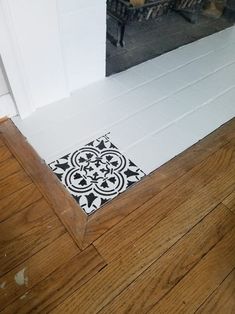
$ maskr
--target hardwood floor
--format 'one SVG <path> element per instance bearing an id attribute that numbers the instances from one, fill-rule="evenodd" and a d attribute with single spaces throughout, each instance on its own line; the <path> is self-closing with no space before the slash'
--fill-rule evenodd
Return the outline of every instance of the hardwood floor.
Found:
<path id="1" fill-rule="evenodd" d="M 87 235 L 86 240 L 81 246 L 76 236 L 83 225 L 77 222 L 79 218 L 86 220 L 85 216 L 71 216 L 71 208 L 75 209 L 75 205 L 48 172 L 43 176 L 41 161 L 36 155 L 27 162 L 27 150 L 24 146 L 24 158 L 18 159 L 17 150 L 21 149 L 20 144 L 11 145 L 8 140 L 7 128 L 0 128 L 0 313 L 7 313 L 137 313 L 235 313 L 235 123 L 233 119 L 201 141 L 154 172 L 144 180 L 112 202 L 110 207 L 101 209 L 90 220 L 84 231 Z M 67 222 L 74 218 L 74 230 L 68 232 Z M 39 172 L 35 176 L 35 168 Z"/>

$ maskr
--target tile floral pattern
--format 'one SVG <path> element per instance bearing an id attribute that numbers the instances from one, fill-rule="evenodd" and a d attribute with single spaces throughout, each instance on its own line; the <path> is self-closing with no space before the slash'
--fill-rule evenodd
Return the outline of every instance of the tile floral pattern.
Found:
<path id="1" fill-rule="evenodd" d="M 93 141 L 76 151 L 68 154 L 61 158 L 49 164 L 49 166 L 68 190 L 74 197 L 87 214 L 89 214 L 93 212 L 135 183 L 137 182 L 145 175 L 143 171 L 121 153 L 116 146 L 111 143 L 108 134 Z"/>

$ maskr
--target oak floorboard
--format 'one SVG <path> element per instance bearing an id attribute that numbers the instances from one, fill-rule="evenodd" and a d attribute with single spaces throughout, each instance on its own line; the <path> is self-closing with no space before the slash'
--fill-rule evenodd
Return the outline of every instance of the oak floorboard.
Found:
<path id="1" fill-rule="evenodd" d="M 52 242 L 66 231 L 65 229 L 46 202 L 42 199 L 32 204 L 18 213 L 6 220 L 0 224 L 0 277 L 12 269 Z"/>
<path id="2" fill-rule="evenodd" d="M 226 235 L 235 225 L 235 218 L 226 207 L 222 205 L 218 205 L 215 209 L 179 241 L 154 263 L 120 294 L 105 307 L 100 313 L 146 313 L 167 293 L 202 259 L 204 255 L 208 253 L 212 247 Z"/>
<path id="3" fill-rule="evenodd" d="M 21 170 L 23 170 L 22 169 L 19 163 L 14 158 L 10 157 L 10 158 L 0 163 L 0 180 L 1 180 Z"/>
<path id="4" fill-rule="evenodd" d="M 0 163 L 6 160 L 11 157 L 12 157 L 12 155 L 10 151 L 7 147 L 6 145 L 2 145 L 1 147 L 0 145 Z"/>
<path id="5" fill-rule="evenodd" d="M 56 309 L 54 313 L 75 313 L 80 310 L 83 313 L 97 313 L 122 291 L 173 245 L 178 241 L 217 206 L 220 202 L 215 197 L 210 197 L 206 188 L 202 189 L 186 202 L 182 204 L 171 212 L 157 224 L 135 241 L 123 247 L 116 256 L 115 259 L 108 260 L 108 266 L 83 287 L 77 291 Z M 160 206 L 159 211 L 164 210 Z M 232 178 L 234 184 L 234 174 Z M 101 252 L 102 256 L 106 259 Z"/>
<path id="6" fill-rule="evenodd" d="M 235 214 L 235 191 L 234 191 L 223 200 L 223 204 L 227 207 Z"/>
<path id="7" fill-rule="evenodd" d="M 94 248 L 92 245 L 79 254 L 75 256 L 45 279 L 28 291 L 24 298 L 19 298 L 4 310 L 4 314 L 11 314 L 17 312 L 18 314 L 35 313 L 33 312 L 42 313 L 48 313 L 69 296 L 77 289 L 93 278 L 100 270 L 104 268 L 106 264 L 102 258 Z M 77 313 L 84 313 L 79 310 Z"/>
<path id="8" fill-rule="evenodd" d="M 194 268 L 191 272 L 182 279 L 166 296 L 149 311 L 149 313 L 181 313 L 179 314 L 188 313 L 194 313 L 215 289 L 219 287 L 222 282 L 234 268 L 235 264 L 235 248 L 234 244 L 235 238 L 235 227 L 231 232 L 224 237 Z"/>
<path id="9" fill-rule="evenodd" d="M 21 170 L 7 177 L 0 181 L 0 200 L 8 196 L 22 188 L 31 183 L 32 181 L 28 175 L 22 170 Z"/>
<path id="10" fill-rule="evenodd" d="M 234 314 L 235 310 L 235 268 L 212 294 L 205 302 L 196 312 L 198 314 L 210 313 L 217 314 L 225 313 L 228 314 Z"/>
<path id="11" fill-rule="evenodd" d="M 0 285 L 4 285 L 4 288 L 0 289 L 0 310 L 5 307 L 9 304 L 15 299 L 20 296 L 26 296 L 28 294 L 28 290 L 37 284 L 62 265 L 66 263 L 74 256 L 80 252 L 79 248 L 75 244 L 71 237 L 66 232 L 63 235 L 59 237 L 53 242 L 38 252 L 21 264 L 16 267 L 0 278 Z M 15 275 L 24 269 L 24 280 L 22 285 L 18 284 L 15 279 Z"/>
<path id="12" fill-rule="evenodd" d="M 234 147 L 230 145 L 227 145 L 195 167 L 185 175 L 164 190 L 142 206 L 129 215 L 93 243 L 102 256 L 108 261 L 116 258 L 119 254 L 120 249 L 139 238 L 143 234 L 149 230 L 169 213 L 192 197 L 196 195 L 200 196 L 200 191 L 205 185 L 207 189 L 209 189 L 215 199 L 215 196 L 220 203 L 234 188 L 235 178 L 235 151 Z M 219 191 L 218 185 L 221 185 L 221 179 L 223 183 Z"/>
<path id="13" fill-rule="evenodd" d="M 0 222 L 2 222 L 26 207 L 42 198 L 42 195 L 34 184 L 35 183 L 30 183 L 21 189 L 4 198 L 0 200 Z"/>
<path id="14" fill-rule="evenodd" d="M 4 146 L 4 142 L 1 135 L 0 136 L 0 147 L 3 146 Z"/>
<path id="15" fill-rule="evenodd" d="M 89 222 L 86 228 L 86 236 L 84 240 L 84 246 L 88 245 L 91 243 L 103 234 L 129 214 L 154 197 L 168 186 L 174 182 L 204 160 L 231 141 L 235 136 L 235 118 L 234 118 L 194 145 L 174 158 L 169 162 L 163 165 L 146 178 L 142 179 L 139 183 L 132 187 L 125 193 L 123 193 L 110 202 L 102 208 L 102 211 L 98 211 L 89 217 Z"/>
<path id="16" fill-rule="evenodd" d="M 234 145 L 235 147 L 235 138 L 231 139 L 230 143 Z"/>

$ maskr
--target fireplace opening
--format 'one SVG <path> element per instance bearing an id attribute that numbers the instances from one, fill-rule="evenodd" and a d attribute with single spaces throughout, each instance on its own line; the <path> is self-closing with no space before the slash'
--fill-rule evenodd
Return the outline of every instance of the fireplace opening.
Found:
<path id="1" fill-rule="evenodd" d="M 217 32 L 234 25 L 235 19 L 235 0 L 107 0 L 107 30 L 106 53 L 106 76 L 123 71 L 131 67 L 163 54 L 179 47 Z"/>

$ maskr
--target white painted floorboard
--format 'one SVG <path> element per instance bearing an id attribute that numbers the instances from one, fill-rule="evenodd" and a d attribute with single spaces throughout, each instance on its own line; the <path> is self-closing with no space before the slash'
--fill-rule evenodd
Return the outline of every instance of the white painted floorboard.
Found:
<path id="1" fill-rule="evenodd" d="M 39 109 L 28 118 L 22 120 L 18 117 L 12 119 L 33 146 L 47 163 L 55 160 L 79 148 L 93 139 L 110 132 L 110 140 L 147 174 L 166 162 L 235 116 L 235 26 L 175 50 L 118 74 L 93 84 L 74 93 L 69 98 Z"/>

